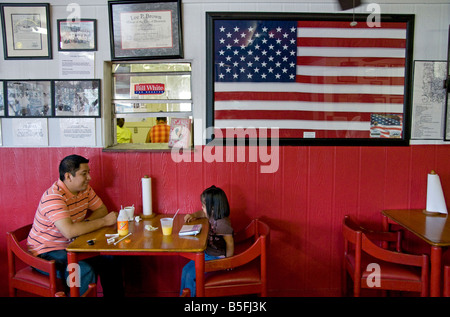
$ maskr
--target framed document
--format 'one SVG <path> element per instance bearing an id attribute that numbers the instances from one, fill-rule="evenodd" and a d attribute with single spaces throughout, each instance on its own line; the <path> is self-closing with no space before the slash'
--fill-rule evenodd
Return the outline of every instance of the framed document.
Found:
<path id="1" fill-rule="evenodd" d="M 8 117 L 48 117 L 52 116 L 52 103 L 51 92 L 52 86 L 50 80 L 7 80 L 6 83 L 6 90 L 5 97 L 8 105 L 7 114 Z"/>
<path id="2" fill-rule="evenodd" d="M 93 19 L 80 19 L 75 21 L 67 20 L 57 20 L 58 32 L 58 51 L 97 51 L 97 35 L 96 37 L 97 29 L 97 20 Z"/>
<path id="3" fill-rule="evenodd" d="M 4 59 L 52 59 L 50 19 L 49 14 L 49 3 L 28 3 L 24 4 L 16 3 L 6 3 L 1 5 L 1 16 L 3 32 L 4 55 Z"/>
<path id="4" fill-rule="evenodd" d="M 4 82 L 2 81 L 0 81 L 0 118 L 5 116 L 5 106 L 4 89 Z"/>
<path id="5" fill-rule="evenodd" d="M 114 60 L 130 60 L 166 58 L 183 58 L 181 22 L 181 0 L 153 0 L 149 1 L 108 1 L 111 48 L 111 58 Z"/>
<path id="6" fill-rule="evenodd" d="M 101 94 L 100 89 L 100 79 L 86 80 L 78 79 L 80 80 L 54 80 L 55 117 L 100 117 L 100 112 L 101 104 L 100 100 Z"/>
<path id="7" fill-rule="evenodd" d="M 221 12 L 206 12 L 206 116 L 207 140 L 219 144 L 237 141 L 263 141 L 267 138 L 278 140 L 280 145 L 408 145 L 410 137 L 410 113 L 414 15 L 402 14 L 380 14 L 380 27 L 374 28 L 367 23 L 369 16 L 365 14 L 352 15 L 327 13 Z"/>

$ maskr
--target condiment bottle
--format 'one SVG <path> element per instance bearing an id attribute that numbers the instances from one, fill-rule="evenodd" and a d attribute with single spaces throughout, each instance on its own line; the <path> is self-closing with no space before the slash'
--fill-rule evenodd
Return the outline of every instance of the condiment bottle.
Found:
<path id="1" fill-rule="evenodd" d="M 127 235 L 129 231 L 128 224 L 128 218 L 126 213 L 125 210 L 121 209 L 119 213 L 119 215 L 117 221 L 118 234 L 121 236 Z"/>

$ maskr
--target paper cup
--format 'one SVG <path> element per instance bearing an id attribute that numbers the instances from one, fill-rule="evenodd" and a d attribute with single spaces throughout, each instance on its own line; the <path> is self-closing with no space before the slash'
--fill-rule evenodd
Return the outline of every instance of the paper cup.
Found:
<path id="1" fill-rule="evenodd" d="M 163 218 L 160 220 L 161 222 L 162 231 L 163 235 L 170 235 L 172 234 L 173 220 L 172 218 Z"/>
<path id="2" fill-rule="evenodd" d="M 129 221 L 133 221 L 134 219 L 134 210 L 135 210 L 134 206 L 129 206 L 124 208 L 125 211 Z"/>

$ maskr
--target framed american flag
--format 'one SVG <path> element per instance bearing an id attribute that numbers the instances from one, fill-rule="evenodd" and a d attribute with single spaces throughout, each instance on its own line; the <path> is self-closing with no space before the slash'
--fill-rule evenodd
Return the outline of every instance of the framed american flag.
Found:
<path id="1" fill-rule="evenodd" d="M 379 15 L 379 23 L 373 23 L 369 14 L 338 14 L 304 13 L 206 12 L 207 60 L 207 129 L 207 141 L 218 143 L 227 140 L 252 140 L 267 136 L 278 139 L 280 145 L 408 145 L 410 136 L 412 62 L 414 15 Z"/>

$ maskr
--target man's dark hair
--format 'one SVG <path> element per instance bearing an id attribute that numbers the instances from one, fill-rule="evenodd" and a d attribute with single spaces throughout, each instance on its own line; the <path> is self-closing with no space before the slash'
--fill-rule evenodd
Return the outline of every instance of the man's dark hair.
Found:
<path id="1" fill-rule="evenodd" d="M 76 173 L 80 167 L 80 164 L 87 163 L 89 163 L 89 160 L 81 156 L 77 155 L 70 155 L 66 157 L 60 162 L 59 169 L 60 180 L 63 181 L 65 180 L 65 173 L 69 172 L 71 175 L 75 176 Z"/>

